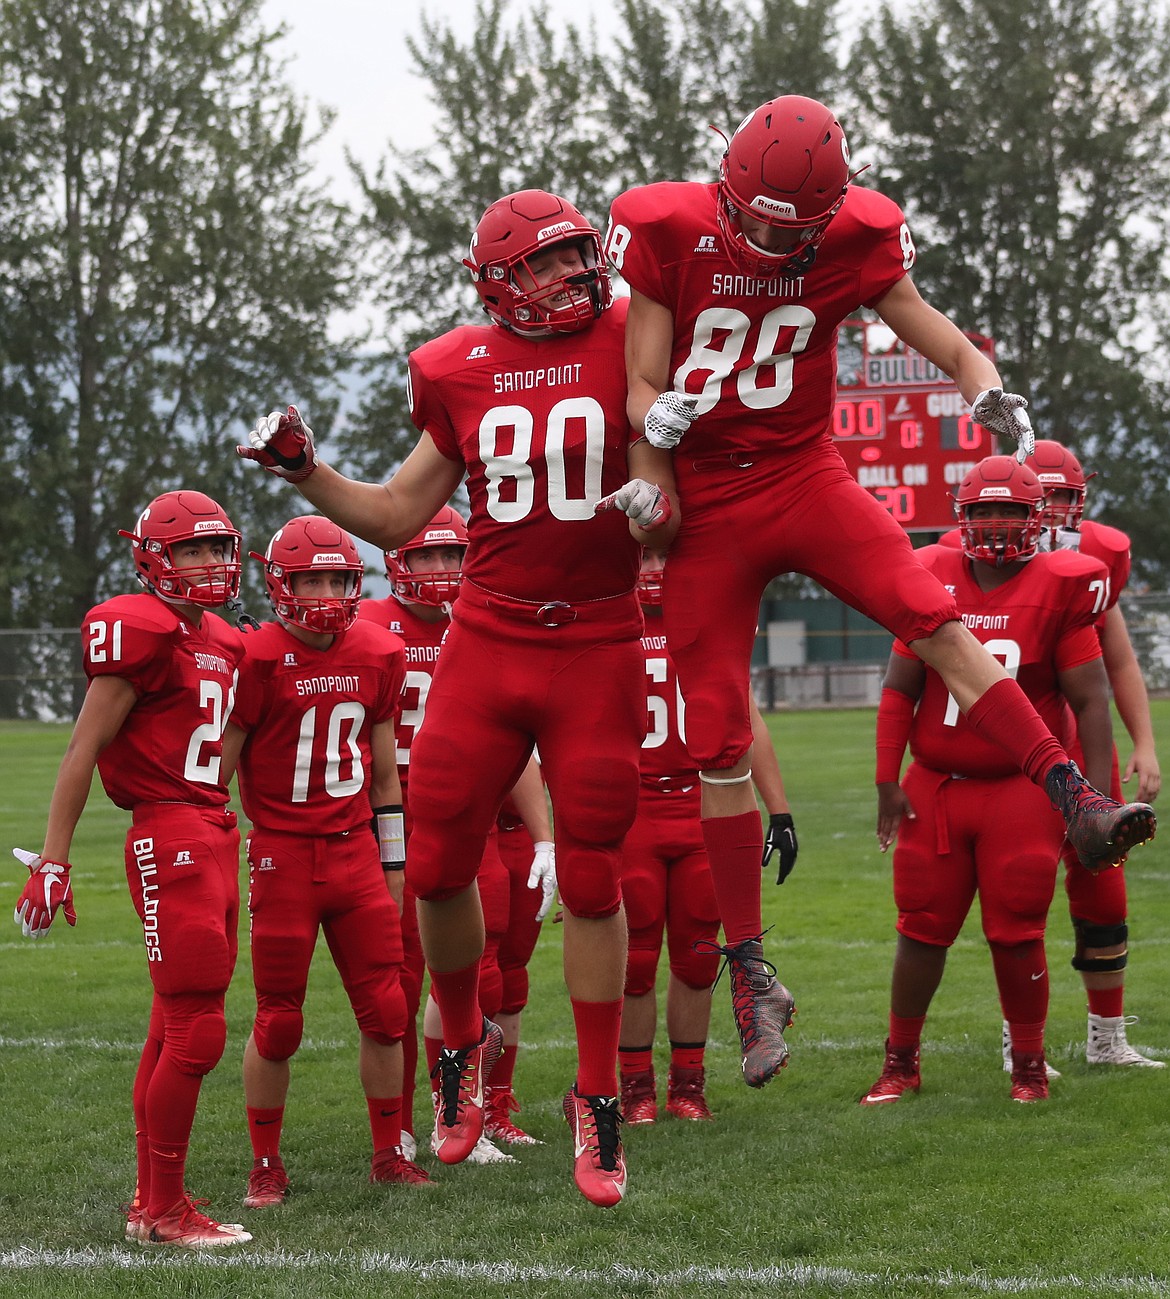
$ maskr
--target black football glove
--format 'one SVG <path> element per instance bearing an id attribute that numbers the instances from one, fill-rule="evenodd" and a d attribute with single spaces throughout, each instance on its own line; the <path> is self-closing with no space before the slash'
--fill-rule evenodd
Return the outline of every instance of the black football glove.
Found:
<path id="1" fill-rule="evenodd" d="M 769 824 L 765 838 L 762 868 L 767 868 L 772 856 L 778 853 L 778 866 L 777 885 L 782 885 L 795 866 L 798 853 L 798 845 L 792 815 L 786 812 L 770 815 Z"/>

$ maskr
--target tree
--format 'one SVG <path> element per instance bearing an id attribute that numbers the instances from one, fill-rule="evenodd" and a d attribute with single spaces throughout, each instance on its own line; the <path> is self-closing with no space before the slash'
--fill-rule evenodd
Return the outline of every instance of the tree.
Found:
<path id="1" fill-rule="evenodd" d="M 1001 368 L 1010 387 L 1029 395 L 1039 431 L 1069 443 L 1092 470 L 1109 454 L 1128 462 L 1136 453 L 1165 462 L 1170 440 L 1153 383 L 1170 337 L 1165 323 L 1170 281 L 1164 253 L 1170 221 L 1170 27 L 1165 0 L 930 0 L 910 14 L 885 6 L 874 29 L 859 41 L 853 63 L 874 70 L 859 87 L 877 137 L 881 187 L 905 206 L 922 243 L 916 276 L 932 299 L 961 323 L 997 338 Z M 1149 574 L 1170 575 L 1162 533 L 1144 539 L 1122 517 Z M 1168 517 L 1170 497 L 1163 474 L 1160 484 L 1144 483 L 1139 521 Z M 1094 501 L 1116 507 L 1116 492 L 1101 492 Z"/>
<path id="2" fill-rule="evenodd" d="M 89 606 L 127 581 L 129 548 L 115 536 L 153 495 L 180 485 L 216 494 L 257 547 L 287 511 L 287 497 L 263 491 L 230 454 L 233 439 L 279 390 L 293 391 L 327 423 L 337 349 L 325 343 L 327 317 L 346 301 L 346 214 L 306 182 L 311 144 L 305 110 L 270 51 L 277 33 L 261 27 L 261 0 L 0 0 L 0 406 L 6 503 L 0 532 L 0 626 L 75 626 Z"/>

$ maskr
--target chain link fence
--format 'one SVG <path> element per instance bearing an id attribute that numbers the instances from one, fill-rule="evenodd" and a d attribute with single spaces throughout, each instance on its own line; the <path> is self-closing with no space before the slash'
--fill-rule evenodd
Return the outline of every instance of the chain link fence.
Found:
<path id="1" fill-rule="evenodd" d="M 76 716 L 86 684 L 81 667 L 79 634 L 76 629 L 45 629 L 37 630 L 0 630 L 0 719 L 67 721 Z M 886 656 L 868 661 L 817 662 L 788 667 L 755 667 L 751 675 L 757 699 L 762 709 L 877 706 Z M 1121 601 L 1136 654 L 1151 694 L 1170 695 L 1170 592 L 1124 595 Z M 858 633 L 866 637 L 872 646 L 873 633 Z"/>

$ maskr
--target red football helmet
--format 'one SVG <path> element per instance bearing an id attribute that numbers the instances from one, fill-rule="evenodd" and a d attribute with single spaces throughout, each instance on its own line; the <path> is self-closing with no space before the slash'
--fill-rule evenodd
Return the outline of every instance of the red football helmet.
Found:
<path id="1" fill-rule="evenodd" d="M 133 531 L 119 530 L 119 535 L 131 539 L 136 573 L 142 585 L 169 603 L 189 604 L 210 608 L 220 607 L 238 595 L 241 570 L 240 535 L 221 506 L 204 493 L 193 490 L 176 490 L 159 495 L 141 513 Z M 176 543 L 222 537 L 226 544 L 227 559 L 224 563 L 178 568 L 173 565 L 171 549 Z"/>
<path id="2" fill-rule="evenodd" d="M 394 594 L 403 603 L 417 603 L 438 607 L 451 603 L 456 598 L 462 578 L 461 568 L 430 571 L 416 574 L 412 573 L 408 557 L 410 553 L 424 548 L 456 546 L 466 550 L 469 534 L 462 516 L 452 506 L 444 506 L 422 531 L 402 546 L 384 553 L 387 574 Z"/>
<path id="3" fill-rule="evenodd" d="M 1042 518 L 1044 527 L 1078 530 L 1083 516 L 1085 503 L 1087 478 L 1076 456 L 1062 444 L 1054 440 L 1037 440 L 1033 457 L 1029 461 L 1046 493 Z M 1069 502 L 1053 502 L 1049 496 L 1056 491 L 1067 491 L 1074 494 Z"/>
<path id="4" fill-rule="evenodd" d="M 643 606 L 657 607 L 662 605 L 664 584 L 664 563 L 652 568 L 647 567 L 647 556 L 655 552 L 643 551 L 643 558 L 637 581 L 638 600 Z"/>
<path id="5" fill-rule="evenodd" d="M 765 103 L 744 118 L 731 137 L 721 163 L 718 223 L 729 251 L 751 276 L 800 275 L 813 264 L 818 246 L 830 222 L 843 203 L 849 181 L 860 172 L 850 173 L 850 154 L 844 133 L 832 110 L 815 100 L 790 94 Z M 741 213 L 758 222 L 797 235 L 796 245 L 773 254 L 748 239 L 740 226 Z"/>
<path id="6" fill-rule="evenodd" d="M 354 542 L 348 533 L 321 515 L 304 515 L 293 518 L 274 534 L 264 555 L 251 551 L 251 556 L 264 564 L 268 599 L 275 613 L 281 620 L 312 632 L 337 635 L 351 627 L 357 617 L 364 567 Z M 298 596 L 294 590 L 294 577 L 298 572 L 344 571 L 347 575 L 345 596 Z"/>
<path id="7" fill-rule="evenodd" d="M 968 557 L 999 566 L 1032 558 L 1037 549 L 1042 529 L 1041 519 L 1044 490 L 1034 471 L 1008 455 L 994 455 L 985 458 L 972 468 L 959 485 L 955 503 L 963 551 Z M 975 519 L 969 517 L 972 506 L 989 504 L 1020 504 L 1028 509 L 1025 518 L 1006 514 Z"/>
<path id="8" fill-rule="evenodd" d="M 532 336 L 574 332 L 589 326 L 612 301 L 612 287 L 606 271 L 599 232 L 566 200 L 541 190 L 523 190 L 501 198 L 488 207 L 473 233 L 468 258 L 464 259 L 489 318 L 512 331 Z M 529 260 L 549 249 L 569 242 L 579 248 L 584 269 L 536 288 Z M 524 285 L 517 279 L 517 270 L 524 276 Z"/>

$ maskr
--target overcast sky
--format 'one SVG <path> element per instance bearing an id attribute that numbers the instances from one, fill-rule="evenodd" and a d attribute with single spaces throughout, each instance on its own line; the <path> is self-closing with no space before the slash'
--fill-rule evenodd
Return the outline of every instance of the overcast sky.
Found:
<path id="1" fill-rule="evenodd" d="M 337 110 L 337 118 L 319 153 L 321 171 L 337 183 L 346 197 L 354 197 L 342 153 L 346 147 L 369 167 L 385 154 L 387 140 L 403 148 L 421 145 L 429 140 L 433 117 L 425 83 L 412 75 L 406 35 L 419 33 L 419 14 L 449 22 L 457 35 L 465 40 L 474 27 L 475 0 L 264 0 L 264 15 L 269 26 L 285 25 L 289 30 L 284 50 L 292 59 L 288 73 L 303 96 Z M 551 15 L 585 28 L 593 18 L 601 35 L 618 31 L 618 20 L 611 0 L 546 0 Z M 509 8 L 516 17 L 532 8 L 526 0 L 514 0 Z"/>

